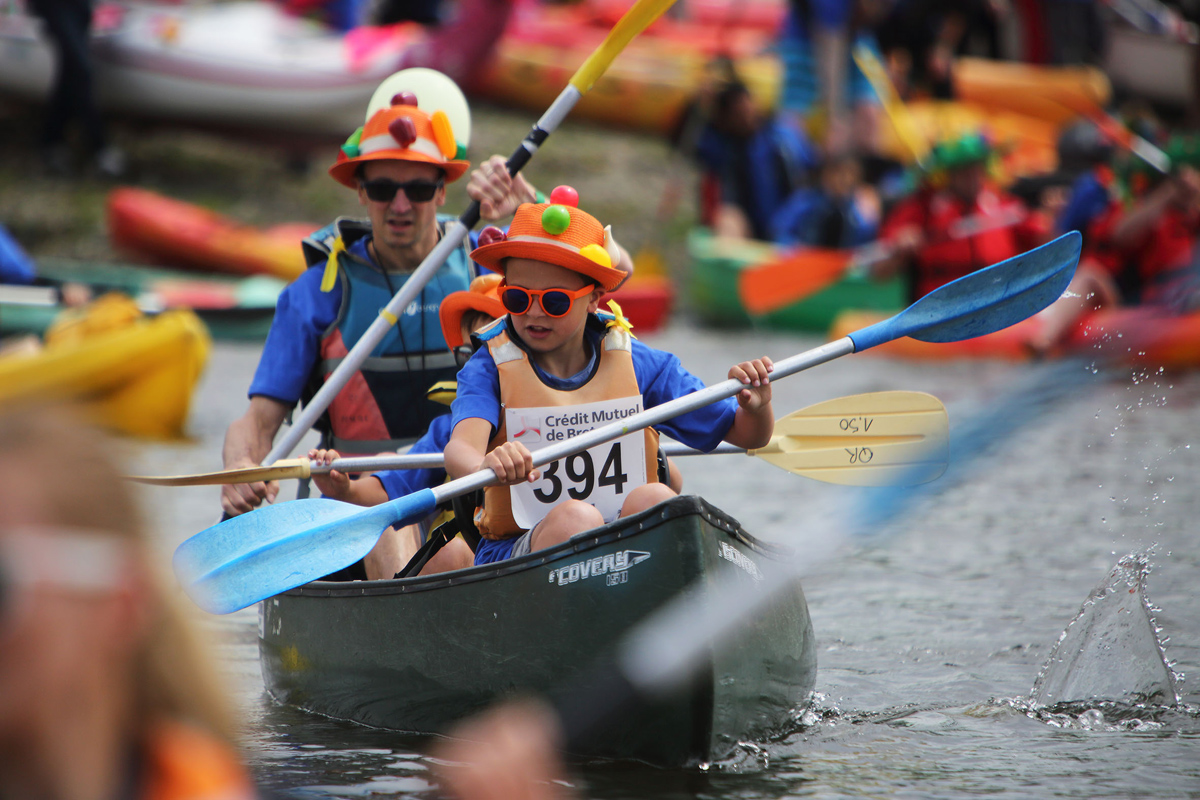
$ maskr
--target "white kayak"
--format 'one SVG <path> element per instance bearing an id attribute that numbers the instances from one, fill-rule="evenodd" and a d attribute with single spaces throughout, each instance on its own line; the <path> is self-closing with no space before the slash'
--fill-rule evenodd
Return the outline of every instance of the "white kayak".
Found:
<path id="1" fill-rule="evenodd" d="M 411 23 L 339 33 L 289 15 L 269 2 L 237 2 L 203 6 L 101 5 L 96 11 L 92 41 L 97 98 L 103 112 L 249 131 L 341 140 L 362 123 L 363 113 L 377 85 L 397 68 L 406 49 L 427 38 L 422 27 Z M 42 33 L 40 21 L 26 13 L 18 0 L 0 0 L 0 94 L 41 102 L 49 94 L 53 73 L 52 47 Z"/>

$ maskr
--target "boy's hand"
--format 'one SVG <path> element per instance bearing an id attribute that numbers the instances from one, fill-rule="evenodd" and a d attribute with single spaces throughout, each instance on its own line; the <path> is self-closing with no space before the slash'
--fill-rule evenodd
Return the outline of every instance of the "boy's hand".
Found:
<path id="1" fill-rule="evenodd" d="M 769 379 L 769 374 L 773 369 L 773 363 L 770 358 L 764 356 L 758 359 L 741 363 L 731 368 L 728 374 L 729 378 L 738 380 L 748 387 L 739 392 L 737 398 L 739 405 L 748 412 L 753 412 L 770 405 L 772 395 Z"/>
<path id="2" fill-rule="evenodd" d="M 334 470 L 326 474 L 312 474 L 311 480 L 324 497 L 339 500 L 347 500 L 351 490 L 351 482 L 348 474 Z M 329 465 L 336 459 L 340 458 L 340 454 L 335 450 L 311 449 L 307 455 L 313 465 Z"/>
<path id="3" fill-rule="evenodd" d="M 536 193 L 531 185 L 519 174 L 514 177 L 508 174 L 505 157 L 496 155 L 490 158 L 472 172 L 467 187 L 467 194 L 473 200 L 479 201 L 481 218 L 487 220 L 500 220 L 512 215 L 521 204 L 536 201 Z"/>
<path id="4" fill-rule="evenodd" d="M 525 481 L 534 482 L 540 479 L 540 471 L 533 468 L 532 454 L 521 442 L 506 442 L 488 453 L 480 465 L 480 469 L 492 469 L 496 474 L 501 485 L 510 485 Z"/>

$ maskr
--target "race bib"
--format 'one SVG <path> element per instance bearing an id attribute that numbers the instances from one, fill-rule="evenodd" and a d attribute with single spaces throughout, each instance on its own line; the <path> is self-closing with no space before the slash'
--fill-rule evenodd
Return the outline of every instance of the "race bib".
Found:
<path id="1" fill-rule="evenodd" d="M 610 442 L 540 467 L 542 475 L 540 481 L 510 486 L 513 517 L 518 526 L 527 530 L 536 525 L 557 505 L 567 499 L 581 500 L 597 507 L 607 523 L 616 519 L 625 499 L 632 490 L 646 483 L 645 434 L 640 429 Z M 643 410 L 641 395 L 574 406 L 527 408 L 507 408 L 505 420 L 508 441 L 521 442 L 532 452 L 618 420 L 627 418 Z"/>

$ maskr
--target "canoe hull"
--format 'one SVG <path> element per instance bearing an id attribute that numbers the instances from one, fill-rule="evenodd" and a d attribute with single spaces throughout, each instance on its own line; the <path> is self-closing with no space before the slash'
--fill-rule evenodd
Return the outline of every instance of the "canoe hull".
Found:
<path id="1" fill-rule="evenodd" d="M 742 270 L 761 264 L 777 255 L 780 248 L 769 243 L 720 239 L 698 228 L 689 235 L 688 246 L 692 268 L 689 284 L 692 307 L 706 324 L 721 327 L 749 327 L 752 320 L 741 303 L 738 292 L 738 277 Z M 845 278 L 816 295 L 754 320 L 754 325 L 772 329 L 820 332 L 828 329 L 839 312 L 846 308 L 893 309 L 904 305 L 907 291 L 901 278 L 878 282 L 863 278 Z"/>
<path id="2" fill-rule="evenodd" d="M 586 674 L 639 621 L 687 587 L 702 587 L 719 576 L 744 581 L 748 592 L 779 552 L 749 537 L 735 521 L 697 498 L 685 496 L 590 533 L 562 546 L 508 562 L 429 578 L 351 584 L 315 583 L 265 601 L 260 607 L 260 648 L 265 685 L 277 699 L 322 714 L 384 728 L 423 734 L 445 732 L 453 723 L 503 697 L 524 693 L 548 693 Z M 692 765 L 727 756 L 740 740 L 761 739 L 789 728 L 809 698 L 815 680 L 816 656 L 811 624 L 802 591 L 798 587 L 768 612 L 747 623 L 738 640 L 714 653 L 693 687 L 621 721 L 613 733 L 582 746 L 580 755 L 640 760 L 661 765 Z"/>

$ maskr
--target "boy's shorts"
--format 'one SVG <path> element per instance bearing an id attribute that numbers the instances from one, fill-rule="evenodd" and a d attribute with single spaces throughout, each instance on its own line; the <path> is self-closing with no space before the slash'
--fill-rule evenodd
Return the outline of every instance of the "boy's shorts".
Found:
<path id="1" fill-rule="evenodd" d="M 516 537 L 500 540 L 482 539 L 477 547 L 474 564 L 479 565 L 493 563 L 526 555 L 531 552 L 532 529 Z"/>

